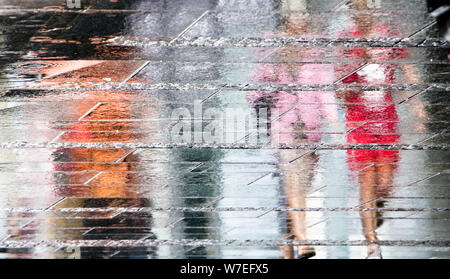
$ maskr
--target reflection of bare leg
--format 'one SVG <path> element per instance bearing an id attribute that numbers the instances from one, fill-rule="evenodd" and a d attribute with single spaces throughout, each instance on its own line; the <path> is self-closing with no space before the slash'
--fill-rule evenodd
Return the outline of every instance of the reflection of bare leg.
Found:
<path id="1" fill-rule="evenodd" d="M 376 192 L 376 171 L 374 167 L 367 169 L 360 173 L 360 204 L 362 204 L 361 209 L 370 208 L 376 208 L 376 201 L 377 197 Z M 363 228 L 363 232 L 365 237 L 367 241 L 372 242 L 377 240 L 376 233 L 375 231 L 377 227 L 376 222 L 376 211 L 372 210 L 368 210 L 366 211 L 360 211 L 360 214 Z"/>
<path id="2" fill-rule="evenodd" d="M 380 164 L 378 165 L 377 166 L 377 175 L 378 183 L 381 187 L 378 192 L 380 197 L 383 197 L 388 195 L 393 183 L 393 178 L 394 166 L 391 164 Z"/>
<path id="3" fill-rule="evenodd" d="M 291 221 L 292 232 L 294 235 L 296 240 L 301 241 L 307 241 L 305 223 L 306 215 L 304 211 L 290 211 L 288 215 Z M 286 189 L 289 194 L 287 199 L 287 203 L 289 207 L 298 208 L 306 208 L 306 203 L 304 198 L 305 192 L 300 190 L 302 186 L 289 183 L 286 184 Z M 305 246 L 298 246 L 298 258 L 308 258 L 314 256 L 315 252 L 313 247 Z"/>
<path id="4" fill-rule="evenodd" d="M 293 246 L 282 246 L 281 249 L 282 254 L 284 259 L 294 259 L 294 251 Z M 290 237 L 285 238 L 288 240 L 289 238 Z"/>
<path id="5" fill-rule="evenodd" d="M 367 208 L 378 209 L 377 201 L 387 196 L 393 181 L 393 166 L 389 164 L 381 164 L 364 170 L 360 175 L 360 182 L 361 186 L 360 193 L 360 203 L 362 204 L 361 209 Z M 361 211 L 360 213 L 363 229 L 364 236 L 369 243 L 368 250 L 368 258 L 381 258 L 381 251 L 379 247 L 376 243 L 378 241 L 376 230 L 378 226 L 378 218 L 376 210 L 370 210 L 366 211 Z"/>
<path id="6" fill-rule="evenodd" d="M 295 208 L 306 208 L 306 202 L 305 198 L 307 188 L 311 182 L 313 175 L 313 170 L 315 159 L 315 155 L 308 155 L 290 164 L 283 164 L 282 169 L 284 176 L 284 180 L 286 199 L 288 207 Z M 297 241 L 303 241 L 307 240 L 305 223 L 306 213 L 303 211 L 288 211 L 288 217 L 290 221 L 290 230 Z M 298 258 L 308 258 L 314 256 L 315 252 L 313 247 L 305 246 L 298 246 Z M 293 155 L 301 155 L 293 152 L 280 151 L 280 156 L 283 162 L 288 162 Z M 293 258 L 293 247 L 288 248 L 286 246 L 283 251 L 285 258 Z"/>
<path id="7" fill-rule="evenodd" d="M 376 232 L 377 226 L 377 212 L 373 210 L 362 211 L 367 208 L 373 209 L 377 208 L 376 200 L 378 199 L 377 192 L 377 171 L 375 167 L 370 168 L 366 169 L 360 173 L 360 204 L 362 204 L 360 214 L 364 236 L 369 243 L 368 248 L 368 255 L 370 256 L 378 254 L 379 250 L 377 243 L 377 236 Z"/>

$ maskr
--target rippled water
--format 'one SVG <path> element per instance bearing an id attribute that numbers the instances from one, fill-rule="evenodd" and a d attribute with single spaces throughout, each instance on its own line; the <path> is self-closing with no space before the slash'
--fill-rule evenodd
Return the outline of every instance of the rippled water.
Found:
<path id="1" fill-rule="evenodd" d="M 366 257 L 403 258 L 449 258 L 448 191 L 449 174 L 448 145 L 448 43 L 442 40 L 424 1 L 290 1 L 208 1 L 83 1 L 82 10 L 69 10 L 57 0 L 35 1 L 0 0 L 0 249 L 1 258 L 362 258 Z M 174 129 L 180 128 L 184 136 L 184 142 L 175 142 Z M 204 134 L 218 136 L 209 143 Z M 215 127 L 214 134 L 206 128 Z"/>

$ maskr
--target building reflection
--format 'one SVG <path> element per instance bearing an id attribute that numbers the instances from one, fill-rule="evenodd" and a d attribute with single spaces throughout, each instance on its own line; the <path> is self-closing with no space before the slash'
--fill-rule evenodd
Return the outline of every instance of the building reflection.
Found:
<path id="1" fill-rule="evenodd" d="M 165 206 L 182 207 L 206 207 L 220 194 L 220 168 L 217 163 L 221 157 L 221 150 L 172 150 L 164 152 L 138 152 L 131 149 L 64 148 L 55 150 L 51 155 L 54 162 L 52 191 L 59 200 L 51 208 L 113 208 Z M 171 224 L 176 213 L 160 213 L 156 222 L 153 214 L 144 212 L 131 215 L 113 211 L 108 213 L 91 213 L 59 218 L 50 218 L 33 223 L 33 227 L 47 240 L 78 240 L 175 239 L 207 239 L 215 237 L 214 216 L 210 213 L 182 213 L 182 221 Z M 61 132 L 52 142 L 94 143 L 154 142 L 152 131 L 160 131 L 158 124 L 141 124 L 130 120 L 150 118 L 159 119 L 159 108 L 155 106 L 136 105 L 133 98 L 139 95 L 124 91 L 114 91 L 109 99 L 108 92 L 86 91 L 82 101 L 72 103 L 60 113 L 53 116 L 49 123 L 58 127 Z M 184 13 L 177 13 L 176 7 L 169 5 L 148 7 L 148 1 L 128 1 L 125 8 L 156 8 L 157 12 L 140 15 L 121 13 L 106 16 L 62 14 L 48 20 L 49 26 L 58 26 L 71 23 L 69 30 L 51 39 L 40 39 L 39 43 L 46 44 L 52 53 L 64 53 L 71 58 L 84 57 L 105 58 L 111 56 L 111 49 L 98 45 L 93 48 L 92 39 L 133 33 L 138 30 L 155 31 L 160 36 L 173 36 L 164 26 L 185 27 L 183 21 Z M 42 78 L 29 86 L 39 88 L 57 88 L 63 84 L 67 86 L 72 82 L 83 84 L 94 82 L 105 82 L 104 77 L 113 82 L 123 82 L 136 68 L 136 61 L 110 60 L 39 61 L 39 67 L 34 69 L 32 73 L 39 73 Z M 128 247 L 124 248 L 100 247 L 82 247 L 74 249 L 69 248 L 47 253 L 48 257 L 101 258 L 175 257 L 182 254 L 186 257 L 208 257 L 212 252 L 203 247 L 185 247 L 179 252 L 176 247 L 161 250 L 151 247 Z M 165 73 L 161 79 L 169 81 L 180 79 L 176 64 L 166 63 L 157 68 L 157 73 Z M 114 50 L 114 57 L 133 58 L 138 52 L 145 55 L 146 49 L 123 48 Z M 168 158 L 181 161 L 185 164 L 172 163 L 163 170 L 151 164 L 143 167 L 141 161 L 164 161 Z M 54 47 L 55 39 L 79 43 L 88 47 L 81 49 L 75 44 L 73 49 L 60 50 Z M 170 49 L 161 48 L 156 50 L 168 60 L 177 55 Z M 185 163 L 208 162 L 206 166 L 186 171 Z M 80 120 L 63 125 L 70 115 L 80 115 Z M 171 103 L 178 102 L 169 95 L 157 101 Z M 192 8 L 193 3 L 178 3 L 179 8 Z M 220 59 L 220 51 L 211 56 L 209 61 Z M 149 19 L 157 22 L 149 29 L 146 23 Z M 217 28 L 216 22 L 209 22 L 209 29 Z M 220 72 L 214 72 L 213 78 L 220 79 Z M 171 17 L 162 16 L 170 8 Z M 149 189 L 159 188 L 158 194 Z M 150 82 L 143 77 L 139 82 Z M 164 109 L 175 109 L 171 104 Z M 199 189 L 195 194 L 191 189 Z M 46 52 L 46 59 L 51 59 Z"/>
<path id="2" fill-rule="evenodd" d="M 58 149 L 52 154 L 55 162 L 54 177 L 54 191 L 56 195 L 62 198 L 53 208 L 103 208 L 150 207 L 152 203 L 152 193 L 141 194 L 143 180 L 152 187 L 156 182 L 153 177 L 137 168 L 140 161 L 140 154 L 134 154 L 135 150 L 122 148 L 110 150 L 106 149 L 84 148 L 72 149 Z M 53 141 L 77 143 L 102 142 L 109 143 L 143 141 L 148 140 L 151 135 L 144 135 L 138 132 L 142 127 L 128 121 L 136 116 L 132 102 L 132 98 L 125 103 L 109 102 L 107 95 L 100 97 L 93 90 L 89 99 L 95 104 L 87 115 L 86 104 L 76 102 L 66 109 L 83 117 L 78 121 L 72 122 L 62 127 L 62 133 Z M 44 229 L 48 226 L 52 226 L 57 230 L 41 232 L 46 236 L 55 240 L 66 239 L 77 240 L 86 240 L 109 239 L 114 240 L 150 238 L 156 237 L 152 230 L 152 214 L 144 213 L 134 216 L 129 216 L 114 211 L 107 214 L 102 213 L 82 215 L 73 218 L 63 218 L 47 221 L 55 224 L 47 224 Z M 153 257 L 158 249 L 143 247 L 132 247 L 120 249 L 107 247 L 82 247 L 74 251 L 82 258 L 125 257 L 133 258 L 146 257 Z M 70 66 L 64 67 L 64 71 L 69 71 L 74 76 L 78 70 L 80 73 L 94 71 L 93 67 L 98 67 L 111 62 L 103 62 L 93 66 L 85 67 L 71 71 Z M 61 83 L 67 82 L 63 72 L 55 74 L 52 78 L 52 82 Z M 156 111 L 147 110 L 141 113 L 157 115 Z M 64 115 L 59 115 L 54 121 L 65 119 Z M 110 75 L 113 80 L 117 77 Z M 68 228 L 79 227 L 74 230 Z M 116 93 L 113 98 L 118 98 Z"/>
<path id="3" fill-rule="evenodd" d="M 148 207 L 152 206 L 152 193 L 141 188 L 144 179 L 151 187 L 154 179 L 137 167 L 141 159 L 132 149 L 97 149 L 93 148 L 67 149 L 55 149 L 50 156 L 54 162 L 51 196 L 59 197 L 51 208 L 106 208 Z M 49 124 L 60 128 L 61 133 L 52 141 L 78 143 L 101 142 L 106 143 L 144 141 L 150 136 L 139 134 L 140 126 L 128 121 L 138 116 L 132 103 L 133 99 L 130 94 L 123 93 L 125 102 L 118 103 L 117 99 L 121 92 L 115 92 L 109 100 L 107 93 L 102 96 L 94 91 L 85 93 L 89 104 L 75 101 L 50 119 Z M 151 239 L 157 237 L 152 230 L 153 218 L 151 213 L 144 213 L 133 215 L 112 211 L 107 213 L 83 213 L 67 216 L 49 215 L 32 221 L 22 232 L 25 233 L 32 228 L 38 240 L 102 240 Z M 72 60 L 68 61 L 41 61 L 37 71 L 44 77 L 30 86 L 54 87 L 79 79 L 86 82 L 104 81 L 95 73 L 107 72 L 111 81 L 120 82 L 133 68 L 127 65 L 134 62 L 83 60 Z M 77 40 L 87 47 L 82 54 L 88 57 L 109 57 L 108 49 L 93 48 L 90 39 L 115 34 L 125 28 L 125 16 L 121 14 L 114 14 L 110 16 L 101 16 L 93 15 L 81 16 L 68 13 L 57 15 L 47 21 L 48 26 L 72 23 L 68 32 L 60 35 L 66 40 Z M 134 258 L 143 258 L 154 257 L 157 253 L 157 248 L 149 247 L 126 247 L 122 248 L 102 247 L 78 247 L 73 249 L 69 248 L 51 252 L 47 250 L 30 252 L 40 257 L 101 258 L 119 257 Z M 150 108 L 140 114 L 157 115 L 156 108 Z M 31 239 L 19 232 L 9 239 Z M 81 116 L 78 121 L 66 122 L 73 114 Z M 131 57 L 130 53 L 116 53 L 120 57 Z M 75 45 L 72 51 L 76 53 L 81 50 Z M 65 54 L 73 55 L 70 50 L 63 49 Z M 62 51 L 49 46 L 54 52 Z M 107 70 L 121 68 L 122 71 Z"/>
<path id="4" fill-rule="evenodd" d="M 66 198 L 56 206 L 66 207 L 84 208 L 147 207 L 152 206 L 151 194 L 141 195 L 139 187 L 142 183 L 143 178 L 136 166 L 140 160 L 139 155 L 134 155 L 130 149 L 116 149 L 112 155 L 110 150 L 88 149 L 59 149 L 54 152 L 55 161 L 71 162 L 62 165 L 58 164 L 54 171 L 58 172 L 62 171 L 66 174 L 63 178 L 55 177 L 55 185 L 60 196 Z M 152 238 L 152 214 L 144 213 L 133 217 L 118 213 L 112 212 L 107 215 L 101 214 L 89 214 L 88 218 L 82 218 L 78 220 L 80 228 L 88 228 L 82 235 L 76 236 L 72 235 L 69 239 L 82 239 L 87 240 L 106 239 L 119 240 L 123 239 Z M 64 142 L 95 142 L 99 140 L 103 142 L 126 142 L 132 139 L 126 132 L 115 135 L 95 135 L 97 121 L 80 122 L 68 129 L 79 131 L 78 133 L 69 133 L 60 140 Z M 142 257 L 151 257 L 155 255 L 157 249 L 144 247 L 132 247 L 120 250 L 108 247 L 90 248 L 80 247 L 80 258 L 97 258 L 117 256 L 133 258 Z M 116 107 L 110 105 L 107 112 L 102 112 L 102 118 L 107 119 L 111 116 L 117 117 L 119 115 L 126 118 L 131 108 L 121 104 Z M 73 220 L 65 218 L 57 222 L 57 227 L 63 228 L 73 226 Z M 79 174 L 84 172 L 91 173 L 92 177 L 86 180 L 81 186 Z M 114 124 L 115 129 L 125 130 L 129 129 L 126 123 Z M 68 238 L 63 235 L 54 235 L 55 239 Z M 65 224 L 66 221 L 72 221 L 71 224 Z M 147 183 L 152 182 L 147 179 Z"/>

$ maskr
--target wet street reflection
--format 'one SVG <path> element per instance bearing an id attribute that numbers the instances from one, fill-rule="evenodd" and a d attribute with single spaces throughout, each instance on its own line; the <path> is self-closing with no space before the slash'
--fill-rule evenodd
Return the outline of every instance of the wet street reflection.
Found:
<path id="1" fill-rule="evenodd" d="M 353 258 L 449 258 L 449 196 L 448 105 L 449 47 L 424 1 L 321 0 L 183 1 L 115 1 L 85 0 L 79 8 L 70 8 L 61 0 L 24 1 L 0 0 L 0 258 L 275 258 L 284 259 Z"/>

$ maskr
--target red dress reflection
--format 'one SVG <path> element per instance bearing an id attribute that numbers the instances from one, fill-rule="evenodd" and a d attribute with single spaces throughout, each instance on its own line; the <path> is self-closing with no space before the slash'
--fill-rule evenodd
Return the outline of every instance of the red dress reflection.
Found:
<path id="1" fill-rule="evenodd" d="M 360 187 L 360 208 L 369 210 L 360 212 L 365 239 L 369 242 L 368 251 L 368 257 L 381 258 L 381 250 L 377 243 L 378 239 L 376 231 L 383 221 L 377 209 L 383 206 L 383 199 L 388 196 L 393 183 L 394 173 L 399 157 L 399 151 L 395 150 L 347 150 L 349 168 L 358 175 Z M 358 144 L 393 144 L 398 142 L 400 135 L 397 130 L 398 116 L 391 91 L 351 91 L 345 93 L 343 99 L 346 104 L 346 113 L 347 143 L 351 145 Z M 395 67 L 389 65 L 369 64 L 364 68 L 343 81 L 343 83 L 372 84 L 393 84 Z M 391 56 L 392 51 L 388 50 L 383 54 Z M 359 55 L 368 56 L 365 52 L 358 51 Z"/>

